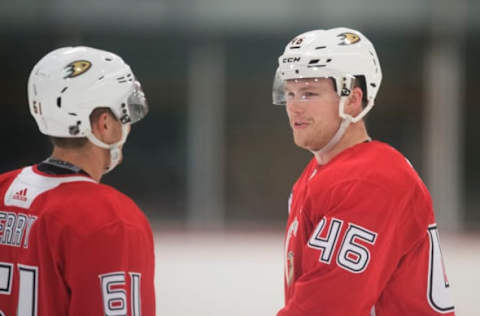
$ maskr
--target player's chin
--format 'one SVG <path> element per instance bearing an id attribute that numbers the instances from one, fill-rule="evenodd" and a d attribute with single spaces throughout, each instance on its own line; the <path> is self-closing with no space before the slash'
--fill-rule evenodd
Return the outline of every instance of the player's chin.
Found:
<path id="1" fill-rule="evenodd" d="M 308 139 L 305 139 L 307 138 L 303 136 L 305 135 L 299 135 L 294 132 L 293 137 L 294 143 L 299 147 L 305 149 L 309 149 L 309 144 Z"/>

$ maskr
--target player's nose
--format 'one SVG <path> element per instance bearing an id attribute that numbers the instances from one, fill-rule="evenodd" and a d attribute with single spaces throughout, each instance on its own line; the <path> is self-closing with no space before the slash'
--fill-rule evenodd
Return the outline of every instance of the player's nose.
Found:
<path id="1" fill-rule="evenodd" d="M 288 112 L 299 114 L 297 113 L 303 113 L 305 110 L 305 102 L 300 102 L 302 101 L 294 99 L 289 101 L 288 100 L 286 107 Z"/>

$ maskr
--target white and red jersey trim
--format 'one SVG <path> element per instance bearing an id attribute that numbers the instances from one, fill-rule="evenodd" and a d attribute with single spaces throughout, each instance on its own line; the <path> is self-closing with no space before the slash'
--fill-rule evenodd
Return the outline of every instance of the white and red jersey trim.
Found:
<path id="1" fill-rule="evenodd" d="M 43 193 L 57 187 L 63 183 L 83 181 L 92 182 L 96 181 L 86 176 L 81 175 L 77 176 L 49 176 L 42 174 L 34 169 L 32 166 L 24 168 L 16 177 L 9 187 L 4 197 L 4 204 L 7 206 L 14 206 L 26 209 L 30 208 L 35 199 Z"/>

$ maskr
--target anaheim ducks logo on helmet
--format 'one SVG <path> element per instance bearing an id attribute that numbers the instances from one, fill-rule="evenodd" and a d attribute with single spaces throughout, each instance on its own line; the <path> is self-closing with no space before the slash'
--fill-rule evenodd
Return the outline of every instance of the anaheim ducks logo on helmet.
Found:
<path id="1" fill-rule="evenodd" d="M 84 73 L 90 69 L 92 64 L 88 61 L 84 60 L 77 60 L 79 61 L 74 61 L 69 64 L 64 68 L 67 69 L 68 73 L 64 78 L 73 78 L 78 76 Z"/>
<path id="2" fill-rule="evenodd" d="M 339 45 L 351 45 L 356 43 L 360 41 L 360 37 L 356 34 L 350 32 L 346 32 L 338 35 L 336 36 L 338 37 L 342 40 Z"/>

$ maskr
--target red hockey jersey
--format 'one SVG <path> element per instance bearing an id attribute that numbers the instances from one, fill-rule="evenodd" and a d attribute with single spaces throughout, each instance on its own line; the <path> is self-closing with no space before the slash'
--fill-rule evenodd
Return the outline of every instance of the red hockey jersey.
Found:
<path id="1" fill-rule="evenodd" d="M 311 161 L 295 184 L 289 202 L 289 213 L 285 241 L 285 306 L 277 316 L 355 316 L 454 315 L 454 308 L 450 297 L 448 280 L 445 273 L 433 211 L 431 198 L 427 189 L 408 161 L 393 148 L 381 142 L 374 141 L 356 145 L 339 154 L 326 165 L 318 165 L 315 159 Z"/>
<path id="2" fill-rule="evenodd" d="M 121 315 L 142 316 L 155 314 L 154 282 L 154 253 L 152 231 L 146 218 L 132 200 L 107 185 L 98 184 L 87 176 L 79 174 L 51 175 L 39 171 L 36 165 L 0 175 L 0 315 L 11 316 L 44 316 L 61 315 L 80 316 Z"/>

